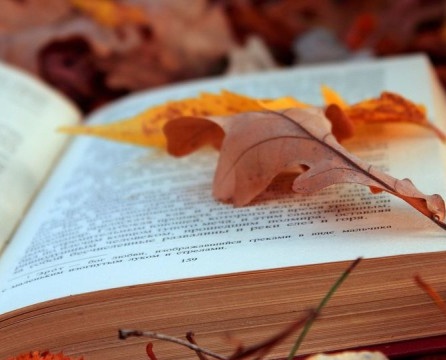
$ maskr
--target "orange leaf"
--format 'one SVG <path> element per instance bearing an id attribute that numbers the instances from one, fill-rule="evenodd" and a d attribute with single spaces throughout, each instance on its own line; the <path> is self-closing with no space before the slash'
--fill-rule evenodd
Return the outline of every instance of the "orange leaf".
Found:
<path id="1" fill-rule="evenodd" d="M 263 110 L 265 105 L 271 102 L 280 101 L 280 99 L 272 101 L 267 99 L 261 100 L 256 99 L 223 90 L 220 94 L 202 93 L 198 97 L 168 102 L 164 104 L 152 107 L 144 111 L 133 117 L 110 124 L 91 126 L 82 125 L 78 126 L 64 127 L 59 129 L 60 131 L 71 134 L 96 136 L 116 141 L 125 142 L 143 146 L 148 146 L 165 147 L 165 139 L 162 128 L 166 122 L 172 119 L 183 116 L 192 116 L 229 115 L 247 111 Z"/>
<path id="2" fill-rule="evenodd" d="M 445 203 L 439 195 L 425 195 L 416 189 L 409 179 L 398 180 L 382 172 L 351 154 L 338 143 L 331 132 L 331 125 L 320 109 L 289 109 L 279 112 L 253 112 L 224 117 L 214 117 L 202 118 L 192 117 L 175 119 L 167 123 L 164 128 L 168 143 L 168 151 L 173 155 L 185 155 L 206 143 L 221 144 L 220 155 L 213 183 L 213 193 L 215 198 L 222 201 L 232 201 L 236 207 L 247 204 L 266 188 L 278 174 L 303 168 L 309 169 L 295 178 L 292 189 L 296 192 L 304 194 L 311 193 L 337 183 L 357 183 L 387 192 L 401 198 L 440 226 L 446 229 L 446 225 L 442 222 L 445 216 Z M 183 131 L 186 125 L 189 131 Z"/>
<path id="3" fill-rule="evenodd" d="M 427 119 L 424 107 L 417 105 L 401 96 L 397 94 L 389 92 L 383 92 L 380 97 L 363 101 L 345 108 L 344 110 L 347 116 L 354 122 L 361 122 L 374 123 L 387 122 L 410 123 L 430 129 L 445 143 L 446 137 L 444 133 L 434 125 Z"/>

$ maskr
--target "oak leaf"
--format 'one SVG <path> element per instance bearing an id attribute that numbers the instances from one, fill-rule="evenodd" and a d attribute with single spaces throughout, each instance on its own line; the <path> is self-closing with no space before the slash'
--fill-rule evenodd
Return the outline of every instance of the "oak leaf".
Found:
<path id="1" fill-rule="evenodd" d="M 221 151 L 213 183 L 213 195 L 218 200 L 232 203 L 236 206 L 246 205 L 264 190 L 278 174 L 304 168 L 309 169 L 295 177 L 292 187 L 293 191 L 303 194 L 312 193 L 334 184 L 343 183 L 357 183 L 370 187 L 374 192 L 385 191 L 398 197 L 405 201 L 444 229 L 445 205 L 443 199 L 438 195 L 424 195 L 408 179 L 398 180 L 351 154 L 337 142 L 331 131 L 331 125 L 322 110 L 313 108 L 307 109 L 292 108 L 280 111 L 252 112 L 224 117 L 182 117 L 168 122 L 163 128 L 168 140 L 168 152 L 175 156 L 185 155 L 208 143 Z"/>

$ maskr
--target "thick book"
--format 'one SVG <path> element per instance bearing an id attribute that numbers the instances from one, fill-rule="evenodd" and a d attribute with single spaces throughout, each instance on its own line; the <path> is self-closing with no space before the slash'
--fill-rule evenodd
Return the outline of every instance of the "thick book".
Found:
<path id="1" fill-rule="evenodd" d="M 279 192 L 272 186 L 247 206 L 237 208 L 212 199 L 212 179 L 218 154 L 207 149 L 178 160 L 159 150 L 117 143 L 96 138 L 82 137 L 71 139 L 55 130 L 60 126 L 80 122 L 80 114 L 69 101 L 28 76 L 3 64 L 0 68 L 1 89 L 0 148 L 0 239 L 5 244 L 0 260 L 0 359 L 32 350 L 59 351 L 88 360 L 144 358 L 147 338 L 118 339 L 118 329 L 150 330 L 180 338 L 191 330 L 200 345 L 221 354 L 230 354 L 238 343 L 253 344 L 272 336 L 316 306 L 352 259 L 364 258 L 325 307 L 300 348 L 298 355 L 335 351 L 433 339 L 446 333 L 446 320 L 426 294 L 412 280 L 416 273 L 443 294 L 446 290 L 446 232 L 399 199 L 386 193 L 372 194 L 367 187 L 353 184 L 337 185 L 308 196 Z M 249 96 L 271 98 L 290 95 L 310 104 L 321 104 L 320 85 L 329 85 L 351 103 L 379 95 L 384 90 L 396 92 L 426 107 L 431 121 L 440 128 L 445 129 L 446 105 L 443 92 L 427 58 L 421 55 L 356 62 L 291 68 L 262 73 L 210 79 L 142 92 L 115 102 L 88 116 L 88 124 L 109 122 L 132 116 L 153 105 L 224 89 Z M 348 150 L 397 178 L 410 178 L 423 193 L 446 195 L 445 145 L 430 132 L 411 125 L 390 124 L 370 127 L 373 136 L 362 133 L 343 143 Z M 196 354 L 176 344 L 154 340 L 155 352 L 160 359 L 196 359 Z M 286 358 L 295 338 L 291 337 L 273 349 L 268 358 Z"/>

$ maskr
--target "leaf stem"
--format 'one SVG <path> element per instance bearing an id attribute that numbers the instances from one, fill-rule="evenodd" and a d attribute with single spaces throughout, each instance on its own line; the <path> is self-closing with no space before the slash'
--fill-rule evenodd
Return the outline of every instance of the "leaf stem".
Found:
<path id="1" fill-rule="evenodd" d="M 317 315 L 309 319 L 306 323 L 299 336 L 296 340 L 288 356 L 287 360 L 292 360 L 310 329 L 313 324 L 315 320 L 321 312 L 324 307 L 332 296 L 337 290 L 353 270 L 358 264 L 362 258 L 360 257 L 353 261 L 350 265 L 341 275 L 337 280 L 331 287 L 319 304 L 315 311 Z"/>

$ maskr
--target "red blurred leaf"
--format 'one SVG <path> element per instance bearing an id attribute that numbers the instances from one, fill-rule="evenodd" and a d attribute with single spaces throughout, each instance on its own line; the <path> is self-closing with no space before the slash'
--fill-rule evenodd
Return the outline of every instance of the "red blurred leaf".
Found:
<path id="1" fill-rule="evenodd" d="M 8 360 L 74 360 L 74 358 L 67 356 L 60 352 L 61 353 L 52 353 L 48 351 L 32 351 L 28 353 L 20 354 L 19 356 L 13 357 L 8 358 Z M 84 360 L 82 356 L 81 358 L 77 360 Z"/>

